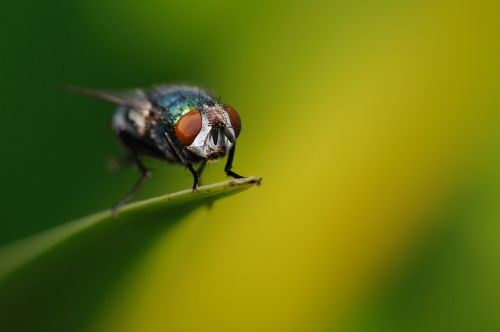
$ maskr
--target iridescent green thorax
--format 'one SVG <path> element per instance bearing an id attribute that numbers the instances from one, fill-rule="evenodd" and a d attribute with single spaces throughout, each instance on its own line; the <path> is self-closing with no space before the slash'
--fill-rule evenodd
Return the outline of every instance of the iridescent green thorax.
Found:
<path id="1" fill-rule="evenodd" d="M 180 117 L 194 108 L 203 109 L 203 105 L 207 105 L 211 106 L 215 104 L 213 97 L 207 94 L 207 93 L 200 89 L 192 87 L 180 86 L 160 86 L 155 89 L 152 98 L 156 101 L 157 105 L 161 106 L 163 110 L 163 116 L 174 125 L 178 121 Z"/>

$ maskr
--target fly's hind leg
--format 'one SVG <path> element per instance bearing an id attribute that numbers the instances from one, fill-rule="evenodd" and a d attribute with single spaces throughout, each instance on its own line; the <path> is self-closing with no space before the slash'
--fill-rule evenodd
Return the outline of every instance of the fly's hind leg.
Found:
<path id="1" fill-rule="evenodd" d="M 130 144 L 128 144 L 126 139 L 120 134 L 120 139 L 122 143 L 126 148 L 128 150 L 130 159 L 132 163 L 136 165 L 140 173 L 140 177 L 126 195 L 124 196 L 117 202 L 112 206 L 112 213 L 116 214 L 119 209 L 126 203 L 132 199 L 133 197 L 141 187 L 146 179 L 146 178 L 151 176 L 151 172 L 147 169 L 143 163 L 139 158 L 136 150 L 132 148 Z"/>
<path id="2" fill-rule="evenodd" d="M 134 157 L 134 162 L 138 168 L 140 172 L 140 177 L 136 182 L 129 192 L 121 199 L 116 203 L 113 205 L 112 209 L 112 213 L 114 214 L 126 203 L 131 200 L 143 184 L 147 177 L 150 177 L 151 173 L 150 172 L 139 159 L 135 156 Z"/>

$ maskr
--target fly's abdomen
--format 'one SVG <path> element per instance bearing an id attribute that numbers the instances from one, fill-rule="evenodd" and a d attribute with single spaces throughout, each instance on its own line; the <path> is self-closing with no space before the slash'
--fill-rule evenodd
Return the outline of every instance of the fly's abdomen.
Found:
<path id="1" fill-rule="evenodd" d="M 115 112 L 112 119 L 112 128 L 113 128 L 115 132 L 120 133 L 118 132 L 126 131 L 130 132 L 134 131 L 134 127 L 133 126 L 128 119 L 128 112 L 131 108 L 124 106 L 120 106 Z"/>
<path id="2" fill-rule="evenodd" d="M 148 128 L 147 118 L 139 111 L 137 111 L 126 106 L 121 106 L 116 111 L 112 120 L 112 127 L 117 134 L 121 142 L 126 146 L 134 150 L 157 158 L 164 159 L 166 154 L 158 148 L 158 146 L 152 138 Z"/>

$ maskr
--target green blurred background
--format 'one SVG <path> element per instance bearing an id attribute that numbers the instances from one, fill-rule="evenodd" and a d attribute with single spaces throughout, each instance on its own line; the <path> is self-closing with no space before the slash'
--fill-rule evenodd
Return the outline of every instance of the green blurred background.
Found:
<path id="1" fill-rule="evenodd" d="M 74 330 L 107 331 L 500 331 L 500 169 L 500 101 L 499 6 L 493 1 L 456 2 L 414 1 L 287 2 L 241 1 L 82 1 L 6 2 L 0 14 L 1 57 L 0 74 L 2 209 L 0 244 L 5 244 L 107 207 L 130 188 L 138 174 L 134 168 L 111 175 L 106 169 L 107 160 L 124 154 L 109 128 L 113 105 L 64 92 L 56 87 L 63 82 L 95 88 L 127 89 L 162 82 L 185 82 L 210 87 L 241 113 L 243 125 L 235 161 L 236 172 L 265 177 L 262 187 L 216 203 L 211 210 L 198 210 L 161 236 L 128 275 L 109 286 L 109 293 L 93 314 L 79 318 L 86 323 Z M 149 161 L 155 173 L 137 198 L 144 198 L 189 187 L 191 178 L 183 168 Z M 224 180 L 223 163 L 210 165 L 204 182 Z"/>

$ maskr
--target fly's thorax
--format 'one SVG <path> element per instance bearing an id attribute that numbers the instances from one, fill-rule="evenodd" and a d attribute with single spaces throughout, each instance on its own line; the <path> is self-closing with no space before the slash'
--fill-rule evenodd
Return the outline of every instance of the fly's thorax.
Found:
<path id="1" fill-rule="evenodd" d="M 239 133 L 240 126 L 239 117 L 233 109 L 225 105 L 217 104 L 212 105 L 204 105 L 201 107 L 192 109 L 181 117 L 176 125 L 176 136 L 189 152 L 190 152 L 204 159 L 213 160 L 223 157 L 226 153 L 233 145 Z"/>

